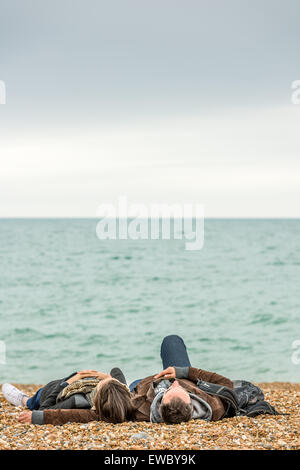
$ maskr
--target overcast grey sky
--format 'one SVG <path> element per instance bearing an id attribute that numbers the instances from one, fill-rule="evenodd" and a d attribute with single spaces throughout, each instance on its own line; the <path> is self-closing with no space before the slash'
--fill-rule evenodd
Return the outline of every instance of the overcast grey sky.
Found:
<path id="1" fill-rule="evenodd" d="M 6 83 L 6 105 L 0 105 L 0 217 L 25 216 L 95 216 L 100 203 L 116 201 L 119 195 L 127 195 L 130 203 L 198 202 L 204 204 L 207 217 L 300 217 L 300 143 L 299 139 L 300 107 L 291 103 L 291 83 L 300 78 L 300 4 L 298 0 L 243 0 L 153 1 L 51 0 L 0 0 L 0 79 Z"/>

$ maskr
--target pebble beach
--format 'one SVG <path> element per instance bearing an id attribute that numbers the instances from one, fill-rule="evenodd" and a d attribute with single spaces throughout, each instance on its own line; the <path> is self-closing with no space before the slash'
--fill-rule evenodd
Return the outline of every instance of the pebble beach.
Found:
<path id="1" fill-rule="evenodd" d="M 99 422 L 93 422 L 85 424 L 77 423 L 70 423 L 62 426 L 42 425 L 44 426 L 19 424 L 17 418 L 22 409 L 14 407 L 7 402 L 0 392 L 0 450 L 137 450 L 240 450 L 244 449 L 277 450 L 300 450 L 300 383 L 295 384 L 282 382 L 257 384 L 264 390 L 266 399 L 279 411 L 290 415 L 268 416 L 259 416 L 255 418 L 237 417 L 211 423 L 199 420 L 194 420 L 187 423 L 171 426 L 162 424 L 142 423 L 129 422 L 116 425 Z M 15 384 L 31 395 L 41 386 Z"/>

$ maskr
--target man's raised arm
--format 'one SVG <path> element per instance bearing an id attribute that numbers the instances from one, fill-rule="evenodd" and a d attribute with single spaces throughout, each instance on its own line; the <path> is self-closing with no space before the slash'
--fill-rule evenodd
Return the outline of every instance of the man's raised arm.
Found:
<path id="1" fill-rule="evenodd" d="M 207 382 L 216 384 L 223 385 L 233 390 L 233 382 L 229 379 L 216 373 L 203 370 L 192 367 L 183 367 L 171 366 L 159 373 L 154 376 L 154 379 L 162 378 L 167 379 L 187 379 L 192 381 L 196 383 L 199 379 Z"/>
<path id="2" fill-rule="evenodd" d="M 200 369 L 195 368 L 190 366 L 187 378 L 192 381 L 196 383 L 199 379 L 207 382 L 225 386 L 231 389 L 233 389 L 234 388 L 233 383 L 231 380 L 225 377 L 214 372 L 207 371 Z"/>

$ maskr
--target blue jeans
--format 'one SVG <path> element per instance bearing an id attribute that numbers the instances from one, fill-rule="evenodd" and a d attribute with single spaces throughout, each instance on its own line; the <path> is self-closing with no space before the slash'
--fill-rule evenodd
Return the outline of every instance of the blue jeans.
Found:
<path id="1" fill-rule="evenodd" d="M 170 335 L 165 337 L 161 345 L 161 357 L 164 370 L 165 369 L 170 366 L 185 367 L 192 367 L 187 353 L 186 347 L 182 338 L 176 335 Z"/>
<path id="2" fill-rule="evenodd" d="M 31 410 L 38 410 L 40 406 L 40 396 L 43 389 L 44 388 L 42 388 L 38 390 L 35 395 L 27 400 L 27 404 L 25 405 Z"/>
<path id="3" fill-rule="evenodd" d="M 161 345 L 161 357 L 164 370 L 165 369 L 170 366 L 185 367 L 190 367 L 191 365 L 183 339 L 177 335 L 169 335 L 164 338 Z M 135 387 L 142 379 L 138 379 L 131 383 L 129 387 L 131 393 Z"/>
<path id="4" fill-rule="evenodd" d="M 40 398 L 42 390 L 46 387 L 43 387 L 37 391 L 35 395 L 27 400 L 27 402 L 26 406 L 31 410 L 39 410 L 40 406 Z M 68 380 L 70 378 L 76 374 L 76 372 L 75 372 L 63 379 L 61 379 L 62 384 Z M 66 382 L 64 386 L 68 385 L 67 384 Z"/>

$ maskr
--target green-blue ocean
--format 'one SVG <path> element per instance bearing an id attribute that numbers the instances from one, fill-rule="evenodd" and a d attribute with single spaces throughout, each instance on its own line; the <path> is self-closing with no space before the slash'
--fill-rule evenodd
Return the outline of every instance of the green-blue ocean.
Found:
<path id="1" fill-rule="evenodd" d="M 121 366 L 129 381 L 161 371 L 160 344 L 165 335 L 177 334 L 183 337 L 193 366 L 218 372 L 233 379 L 241 378 L 256 381 L 300 381 L 300 365 L 292 362 L 293 342 L 300 339 L 300 220 L 242 219 L 205 219 L 205 243 L 201 251 L 185 251 L 185 240 L 99 240 L 96 235 L 97 219 L 0 219 L 0 340 L 6 349 L 0 364 L 0 382 L 11 381 L 17 383 L 42 383 L 68 375 L 74 371 L 89 368 L 109 372 L 112 367 Z"/>

